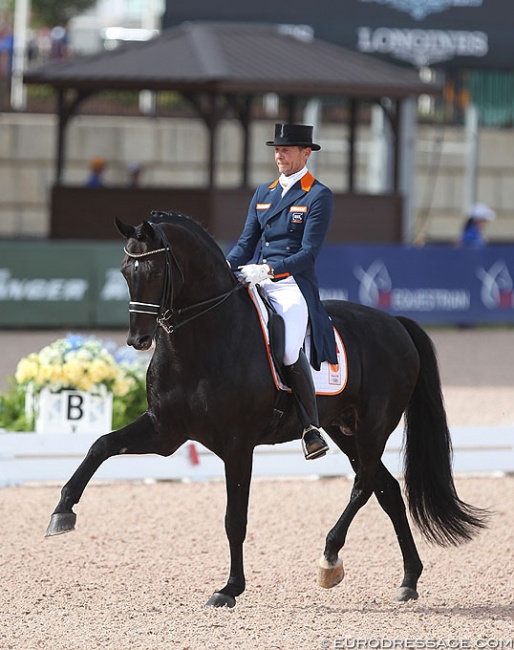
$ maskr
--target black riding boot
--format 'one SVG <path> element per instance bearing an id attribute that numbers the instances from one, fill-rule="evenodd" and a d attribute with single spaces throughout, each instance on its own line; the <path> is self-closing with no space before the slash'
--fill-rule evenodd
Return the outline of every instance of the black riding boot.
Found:
<path id="1" fill-rule="evenodd" d="M 315 391 L 309 362 L 303 350 L 300 350 L 298 361 L 291 365 L 285 367 L 287 373 L 286 378 L 295 398 L 301 423 L 303 427 L 302 444 L 306 460 L 319 458 L 325 455 L 329 448 L 320 432 L 319 421 Z"/>

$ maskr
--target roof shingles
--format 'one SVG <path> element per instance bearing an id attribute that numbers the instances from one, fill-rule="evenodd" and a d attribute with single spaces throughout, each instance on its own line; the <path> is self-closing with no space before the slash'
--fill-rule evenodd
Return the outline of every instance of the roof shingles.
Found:
<path id="1" fill-rule="evenodd" d="M 220 92 L 249 93 L 277 92 L 285 94 L 320 95 L 350 95 L 354 97 L 402 97 L 438 91 L 437 87 L 421 81 L 414 70 L 397 66 L 315 39 L 307 40 L 283 33 L 279 25 L 224 23 L 189 23 L 167 30 L 149 42 L 127 44 L 114 51 L 50 63 L 27 72 L 24 79 L 26 83 L 75 88 L 194 91 L 206 87 Z"/>

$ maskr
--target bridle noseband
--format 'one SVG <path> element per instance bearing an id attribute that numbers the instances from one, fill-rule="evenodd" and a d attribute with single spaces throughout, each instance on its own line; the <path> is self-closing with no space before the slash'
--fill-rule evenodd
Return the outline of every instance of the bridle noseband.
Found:
<path id="1" fill-rule="evenodd" d="M 129 257 L 137 260 L 164 252 L 166 268 L 160 304 L 133 301 L 129 301 L 129 313 L 133 313 L 155 315 L 157 323 L 170 335 L 184 325 L 219 306 L 229 297 L 239 289 L 244 287 L 239 282 L 228 291 L 218 296 L 198 302 L 186 307 L 177 309 L 173 309 L 174 292 L 172 272 L 172 262 L 174 262 L 184 282 L 184 275 L 165 233 L 159 226 L 151 224 L 159 235 L 163 246 L 160 248 L 140 253 L 133 253 L 124 248 L 124 253 Z M 207 305 L 211 306 L 173 325 L 168 322 L 173 316 L 179 316 L 189 311 Z"/>

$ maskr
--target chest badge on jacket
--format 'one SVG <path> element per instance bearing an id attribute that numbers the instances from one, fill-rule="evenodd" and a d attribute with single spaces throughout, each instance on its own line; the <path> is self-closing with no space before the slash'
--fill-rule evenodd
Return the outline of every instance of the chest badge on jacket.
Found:
<path id="1" fill-rule="evenodd" d="M 307 206 L 291 206 L 290 210 L 291 216 L 291 223 L 296 224 L 300 224 L 304 222 L 304 215 L 307 211 Z"/>

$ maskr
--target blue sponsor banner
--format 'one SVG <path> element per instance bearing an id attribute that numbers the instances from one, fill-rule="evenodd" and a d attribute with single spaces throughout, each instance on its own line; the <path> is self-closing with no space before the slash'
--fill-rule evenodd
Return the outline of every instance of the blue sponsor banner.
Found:
<path id="1" fill-rule="evenodd" d="M 386 311 L 394 315 L 404 315 L 425 324 L 499 324 L 514 323 L 514 245 L 492 245 L 480 250 L 462 249 L 447 245 L 432 245 L 420 248 L 391 245 L 386 246 L 364 245 L 327 245 L 318 259 L 317 267 L 322 299 L 343 299 L 363 304 Z"/>

